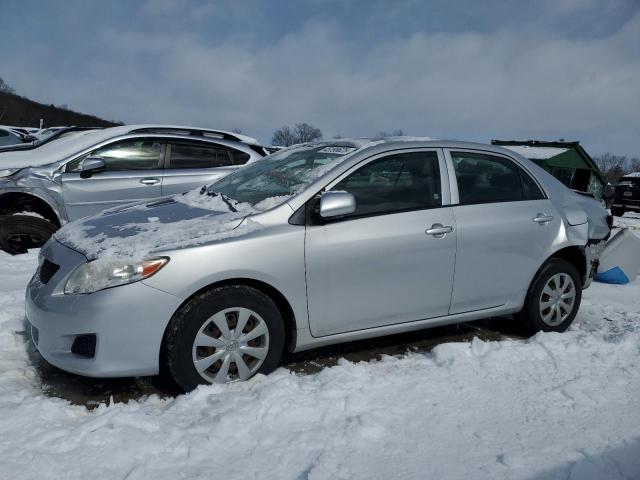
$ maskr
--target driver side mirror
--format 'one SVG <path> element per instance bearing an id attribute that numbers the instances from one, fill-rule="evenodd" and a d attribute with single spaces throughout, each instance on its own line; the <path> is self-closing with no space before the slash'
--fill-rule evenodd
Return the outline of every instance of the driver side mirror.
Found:
<path id="1" fill-rule="evenodd" d="M 323 218 L 331 218 L 350 214 L 355 212 L 356 208 L 356 203 L 355 198 L 352 194 L 345 191 L 329 191 L 322 194 L 320 200 L 320 216 Z"/>
<path id="2" fill-rule="evenodd" d="M 106 167 L 105 161 L 101 158 L 97 157 L 88 157 L 82 161 L 80 169 L 80 178 L 90 178 L 93 174 L 104 171 Z"/>

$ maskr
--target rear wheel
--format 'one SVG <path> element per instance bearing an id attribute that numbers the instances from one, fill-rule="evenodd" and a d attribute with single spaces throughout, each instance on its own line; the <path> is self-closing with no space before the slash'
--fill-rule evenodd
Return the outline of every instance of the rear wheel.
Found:
<path id="1" fill-rule="evenodd" d="M 624 215 L 625 211 L 624 207 L 612 207 L 611 209 L 611 213 L 613 216 L 617 216 L 620 217 Z"/>
<path id="2" fill-rule="evenodd" d="M 30 249 L 39 248 L 46 242 L 57 229 L 57 226 L 46 220 L 38 217 L 25 215 L 9 215 L 5 216 L 0 216 L 0 250 L 3 250 L 13 255 L 25 253 Z"/>
<path id="3" fill-rule="evenodd" d="M 526 298 L 524 307 L 520 314 L 521 319 L 527 322 L 534 331 L 548 331 L 563 332 L 571 325 L 578 311 L 581 302 L 582 288 L 580 276 L 575 266 L 563 259 L 554 258 L 546 263 L 537 274 L 530 288 Z"/>
<path id="4" fill-rule="evenodd" d="M 245 286 L 222 286 L 197 295 L 179 310 L 169 324 L 165 337 L 164 358 L 166 369 L 176 383 L 185 391 L 190 391 L 200 384 L 244 381 L 259 373 L 268 374 L 276 368 L 280 360 L 284 344 L 284 328 L 281 313 L 273 301 L 257 289 Z"/>

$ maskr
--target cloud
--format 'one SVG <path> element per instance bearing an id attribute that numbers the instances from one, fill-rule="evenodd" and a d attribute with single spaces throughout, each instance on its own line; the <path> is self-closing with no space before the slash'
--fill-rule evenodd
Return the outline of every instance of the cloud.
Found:
<path id="1" fill-rule="evenodd" d="M 147 0 L 142 5 L 141 11 L 144 15 L 153 16 L 151 17 L 175 14 L 180 14 L 189 6 L 187 0 Z"/>
<path id="2" fill-rule="evenodd" d="M 400 128 L 413 135 L 488 141 L 492 138 L 573 138 L 583 140 L 593 153 L 607 151 L 640 156 L 636 143 L 639 133 L 640 77 L 640 14 L 635 13 L 610 33 L 596 37 L 574 36 L 507 23 L 492 29 L 441 31 L 396 31 L 374 35 L 379 23 L 367 24 L 369 35 L 352 36 L 343 23 L 330 16 L 314 16 L 288 29 L 285 33 L 265 41 L 238 27 L 217 40 L 186 29 L 166 32 L 150 28 L 141 31 L 109 27 L 99 31 L 100 53 L 84 62 L 81 71 L 65 72 L 47 80 L 47 90 L 56 103 L 67 103 L 74 108 L 129 122 L 171 122 L 226 128 L 239 128 L 266 141 L 278 126 L 306 120 L 322 128 L 327 138 L 335 134 L 361 136 Z M 168 16 L 184 7 L 179 0 L 164 0 L 145 3 L 146 15 Z M 595 0 L 564 0 L 562 13 L 580 8 L 593 8 Z M 23 73 L 37 71 L 37 63 L 21 62 Z M 208 10 L 212 29 L 221 18 Z"/>

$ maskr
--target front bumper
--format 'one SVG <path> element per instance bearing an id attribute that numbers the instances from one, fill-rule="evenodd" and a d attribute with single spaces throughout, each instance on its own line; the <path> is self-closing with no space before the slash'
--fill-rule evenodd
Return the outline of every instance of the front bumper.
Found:
<path id="1" fill-rule="evenodd" d="M 153 375 L 159 373 L 159 354 L 163 335 L 170 318 L 182 302 L 180 298 L 139 282 L 84 295 L 64 295 L 61 291 L 68 276 L 75 267 L 86 260 L 83 256 L 51 239 L 43 248 L 43 256 L 61 267 L 45 285 L 40 282 L 37 271 L 26 289 L 26 317 L 31 326 L 32 336 L 37 349 L 48 362 L 66 371 L 92 377 L 111 377 Z M 90 358 L 71 352 L 73 343 L 80 335 L 95 335 L 96 343 L 94 355 Z"/>

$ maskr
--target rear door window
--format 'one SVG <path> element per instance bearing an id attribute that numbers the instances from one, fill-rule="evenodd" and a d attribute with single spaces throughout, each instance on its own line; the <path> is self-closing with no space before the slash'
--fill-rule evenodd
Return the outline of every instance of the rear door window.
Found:
<path id="1" fill-rule="evenodd" d="M 192 142 L 170 142 L 170 156 L 168 168 L 175 169 L 203 169 L 245 164 L 251 156 L 247 153 L 221 145 Z"/>
<path id="2" fill-rule="evenodd" d="M 450 152 L 453 163 L 457 181 L 460 204 L 492 203 L 541 199 L 545 197 L 540 188 L 527 172 L 508 159 L 488 154 L 469 152 L 457 152 Z"/>

